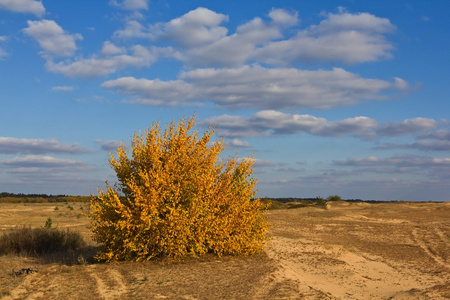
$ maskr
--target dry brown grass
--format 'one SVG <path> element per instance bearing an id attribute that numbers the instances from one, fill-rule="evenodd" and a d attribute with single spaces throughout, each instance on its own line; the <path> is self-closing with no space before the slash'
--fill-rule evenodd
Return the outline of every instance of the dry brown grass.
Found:
<path id="1" fill-rule="evenodd" d="M 0 230 L 19 225 L 43 226 L 48 217 L 52 218 L 54 227 L 80 231 L 91 247 L 77 252 L 59 253 L 37 257 L 15 256 L 0 256 L 0 298 L 5 299 L 450 299 L 450 203 L 413 203 L 377 204 L 333 202 L 326 209 L 315 207 L 273 210 L 266 214 L 272 224 L 270 234 L 272 239 L 262 255 L 251 257 L 222 257 L 208 256 L 176 262 L 167 260 L 137 263 L 123 262 L 108 264 L 94 263 L 91 259 L 95 251 L 95 243 L 90 240 L 90 233 L 86 226 L 88 219 L 81 214 L 80 204 L 69 204 L 75 209 L 71 210 L 64 204 L 0 204 Z M 12 269 L 35 267 L 39 271 L 33 274 L 16 276 L 12 275 Z"/>

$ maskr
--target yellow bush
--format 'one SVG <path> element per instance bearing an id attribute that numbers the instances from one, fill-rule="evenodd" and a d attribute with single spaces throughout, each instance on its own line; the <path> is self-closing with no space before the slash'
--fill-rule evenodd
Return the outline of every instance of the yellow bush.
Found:
<path id="1" fill-rule="evenodd" d="M 224 148 L 223 141 L 209 142 L 214 131 L 210 127 L 199 139 L 199 133 L 193 129 L 195 123 L 193 117 L 168 124 L 163 134 L 159 123 L 155 123 L 142 134 L 138 131 L 131 140 L 131 148 L 127 149 L 123 143 L 117 150 L 117 159 L 112 153 L 109 162 L 116 173 L 119 183 L 114 188 L 107 184 L 107 191 L 99 190 L 99 196 L 91 198 L 91 227 L 97 241 L 104 245 L 104 249 L 96 255 L 98 260 L 140 260 L 163 256 L 180 257 L 188 254 L 201 255 L 210 252 L 220 256 L 224 254 L 252 254 L 260 251 L 265 241 L 268 224 L 262 213 L 268 208 L 258 200 L 251 200 L 255 194 L 254 187 L 257 181 L 252 177 L 253 169 L 253 159 L 238 160 L 236 156 L 226 160 L 217 158 Z"/>

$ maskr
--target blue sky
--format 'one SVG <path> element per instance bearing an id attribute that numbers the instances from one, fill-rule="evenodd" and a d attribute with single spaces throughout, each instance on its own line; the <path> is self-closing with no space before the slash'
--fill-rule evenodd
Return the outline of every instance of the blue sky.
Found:
<path id="1" fill-rule="evenodd" d="M 202 129 L 212 124 L 216 129 L 215 138 L 224 138 L 227 147 L 224 156 L 232 155 L 238 150 L 241 157 L 254 155 L 258 197 L 325 197 L 336 194 L 344 198 L 387 200 L 450 200 L 450 117 L 449 113 L 450 43 L 450 2 L 445 0 L 351 1 L 226 1 L 114 0 L 108 1 L 0 0 L 0 191 L 10 192 L 82 195 L 95 194 L 105 181 L 114 182 L 115 176 L 108 163 L 109 154 L 121 140 L 127 142 L 137 130 L 148 128 L 155 120 L 165 123 L 195 114 L 197 123 Z"/>

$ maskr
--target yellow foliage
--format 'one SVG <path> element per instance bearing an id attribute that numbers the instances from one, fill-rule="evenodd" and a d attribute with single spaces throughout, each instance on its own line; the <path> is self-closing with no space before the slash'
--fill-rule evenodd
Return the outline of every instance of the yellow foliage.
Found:
<path id="1" fill-rule="evenodd" d="M 223 141 L 209 142 L 215 130 L 209 128 L 200 138 L 198 132 L 193 129 L 195 123 L 193 117 L 166 125 L 163 134 L 159 123 L 155 123 L 142 134 L 138 132 L 131 138 L 131 148 L 127 149 L 123 143 L 117 150 L 117 158 L 112 153 L 109 162 L 117 175 L 119 184 L 113 188 L 107 184 L 107 191 L 99 190 L 99 196 L 91 198 L 91 227 L 97 241 L 104 245 L 104 249 L 96 255 L 98 260 L 140 260 L 163 256 L 180 257 L 188 254 L 201 255 L 210 252 L 220 256 L 226 254 L 242 254 L 249 255 L 260 251 L 267 238 L 268 224 L 262 214 L 268 208 L 258 200 L 251 200 L 255 195 L 254 187 L 257 181 L 252 176 L 253 159 L 238 160 L 236 156 L 226 160 L 217 158 L 224 148 Z"/>

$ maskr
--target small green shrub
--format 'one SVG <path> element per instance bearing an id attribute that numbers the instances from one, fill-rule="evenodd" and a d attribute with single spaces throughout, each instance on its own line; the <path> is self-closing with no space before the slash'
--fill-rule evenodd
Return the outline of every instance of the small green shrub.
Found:
<path id="1" fill-rule="evenodd" d="M 46 221 L 44 227 L 44 228 L 48 228 L 48 229 L 52 228 L 52 219 L 50 216 Z"/>
<path id="2" fill-rule="evenodd" d="M 316 206 L 321 206 L 325 208 L 327 207 L 327 200 L 326 200 L 321 197 L 316 197 Z"/>
<path id="3" fill-rule="evenodd" d="M 6 232 L 0 236 L 0 255 L 11 254 L 42 254 L 63 251 L 75 250 L 85 246 L 86 244 L 82 237 L 79 233 L 68 231 L 70 230 L 63 231 L 55 229 L 45 228 L 39 228 L 23 227 L 21 228 L 16 228 Z"/>
<path id="4" fill-rule="evenodd" d="M 340 201 L 343 199 L 338 195 L 332 195 L 328 197 L 327 200 L 328 201 Z"/>
<path id="5" fill-rule="evenodd" d="M 286 208 L 286 205 L 283 203 L 266 197 L 260 200 L 260 201 L 262 204 L 267 206 L 268 210 L 273 210 Z"/>

